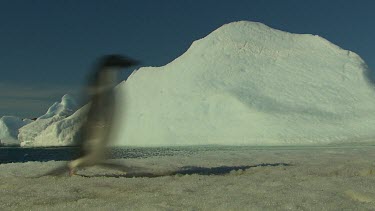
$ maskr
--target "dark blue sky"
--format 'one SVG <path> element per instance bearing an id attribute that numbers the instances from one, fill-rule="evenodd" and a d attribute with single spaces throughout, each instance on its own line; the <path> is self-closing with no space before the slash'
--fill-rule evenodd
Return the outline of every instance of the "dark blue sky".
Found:
<path id="1" fill-rule="evenodd" d="M 53 101 L 59 100 L 64 93 L 78 93 L 95 58 L 103 54 L 118 53 L 128 55 L 142 61 L 144 66 L 160 66 L 168 63 L 186 51 L 192 42 L 205 36 L 225 23 L 242 20 L 257 21 L 277 29 L 295 33 L 317 34 L 344 48 L 358 53 L 367 63 L 371 69 L 375 68 L 375 40 L 374 14 L 375 1 L 367 0 L 318 0 L 312 1 L 290 0 L 191 0 L 184 1 L 170 0 L 60 0 L 1 0 L 0 5 L 0 115 L 15 115 L 23 117 L 40 116 Z"/>

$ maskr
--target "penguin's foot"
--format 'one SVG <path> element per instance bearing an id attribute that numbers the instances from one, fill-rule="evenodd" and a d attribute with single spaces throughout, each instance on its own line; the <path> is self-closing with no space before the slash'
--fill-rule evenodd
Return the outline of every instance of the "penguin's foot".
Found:
<path id="1" fill-rule="evenodd" d="M 76 169 L 74 168 L 69 168 L 69 176 L 73 176 L 76 175 Z"/>

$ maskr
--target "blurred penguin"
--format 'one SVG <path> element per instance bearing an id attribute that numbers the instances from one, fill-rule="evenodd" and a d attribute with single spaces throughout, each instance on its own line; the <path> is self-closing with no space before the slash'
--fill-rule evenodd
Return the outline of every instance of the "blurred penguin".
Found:
<path id="1" fill-rule="evenodd" d="M 90 100 L 87 116 L 81 127 L 81 138 L 78 144 L 80 148 L 80 156 L 66 165 L 59 167 L 37 177 L 52 175 L 56 176 L 66 173 L 67 168 L 70 176 L 75 175 L 77 168 L 98 165 L 109 168 L 124 171 L 132 170 L 134 168 L 106 161 L 106 151 L 111 138 L 110 136 L 115 114 L 115 98 L 114 89 L 117 84 L 117 73 L 121 70 L 128 67 L 134 66 L 139 64 L 137 61 L 120 55 L 107 55 L 98 60 L 98 64 L 89 78 L 88 93 L 91 99 Z"/>
<path id="2" fill-rule="evenodd" d="M 114 88 L 117 84 L 117 74 L 119 70 L 139 64 L 138 62 L 129 58 L 119 55 L 109 55 L 101 58 L 89 81 L 88 92 L 91 98 L 87 118 L 81 129 L 81 141 L 80 145 L 81 155 L 79 158 L 68 163 L 69 175 L 74 175 L 77 168 L 98 165 L 114 166 L 116 164 L 105 163 L 105 153 L 110 140 L 110 136 L 113 122 L 115 107 L 115 99 Z"/>

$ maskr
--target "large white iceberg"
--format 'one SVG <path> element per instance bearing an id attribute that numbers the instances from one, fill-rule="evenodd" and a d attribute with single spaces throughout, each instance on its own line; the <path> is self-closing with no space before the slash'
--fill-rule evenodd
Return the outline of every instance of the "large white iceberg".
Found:
<path id="1" fill-rule="evenodd" d="M 62 120 L 65 120 L 77 110 L 78 106 L 73 96 L 67 94 L 62 97 L 61 102 L 56 102 L 50 107 L 46 113 L 38 118 L 33 122 L 20 128 L 19 131 L 18 137 L 21 146 L 25 147 L 30 146 L 59 146 L 56 142 L 57 136 L 50 137 L 47 132 L 47 128 L 51 126 L 56 124 Z M 62 125 L 58 131 L 57 130 L 58 134 L 64 133 L 63 130 L 67 128 Z M 62 145 L 66 145 L 71 143 L 68 141 L 64 140 L 64 144 L 59 144 Z M 42 139 L 44 143 L 38 144 L 40 139 Z M 78 120 L 74 125 L 73 127 L 77 126 Z"/>
<path id="2" fill-rule="evenodd" d="M 193 43 L 187 52 L 166 66 L 142 68 L 137 71 L 125 82 L 120 85 L 120 93 L 123 94 L 122 109 L 118 123 L 119 129 L 118 141 L 124 145 L 193 145 L 197 144 L 258 145 L 311 144 L 353 142 L 375 140 L 375 87 L 368 81 L 369 70 L 364 61 L 355 53 L 342 49 L 321 37 L 308 34 L 293 34 L 273 29 L 261 23 L 247 22 L 242 21 L 224 25 L 204 38 Z"/>
<path id="3" fill-rule="evenodd" d="M 50 124 L 36 136 L 32 142 L 29 142 L 28 146 L 36 146 L 40 147 L 53 146 L 64 146 L 75 145 L 79 143 L 80 137 L 80 129 L 82 124 L 86 117 L 87 107 L 83 107 L 76 112 L 72 115 L 66 118 L 60 119 Z"/>
<path id="4" fill-rule="evenodd" d="M 242 21 L 224 25 L 204 38 L 195 42 L 182 56 L 162 67 L 145 67 L 134 72 L 127 81 L 122 82 L 117 88 L 119 99 L 114 137 L 118 145 L 142 146 L 216 144 L 233 145 L 265 145 L 318 144 L 370 141 L 375 141 L 375 89 L 369 78 L 370 71 L 363 60 L 355 53 L 343 49 L 316 35 L 304 34 L 293 34 L 277 30 L 260 23 Z M 61 128 L 56 125 L 47 138 L 39 136 L 40 140 L 59 140 L 60 143 L 71 144 L 79 127 L 67 126 L 80 121 L 84 112 L 78 112 L 74 117 L 77 121 L 68 119 Z M 70 134 L 65 140 L 60 138 L 62 133 Z"/>
<path id="5" fill-rule="evenodd" d="M 76 101 L 72 95 L 66 94 L 62 97 L 61 102 L 55 102 L 48 110 L 45 114 L 37 118 L 38 119 L 46 119 L 50 118 L 54 116 L 68 116 L 75 112 L 77 110 L 78 106 Z"/>

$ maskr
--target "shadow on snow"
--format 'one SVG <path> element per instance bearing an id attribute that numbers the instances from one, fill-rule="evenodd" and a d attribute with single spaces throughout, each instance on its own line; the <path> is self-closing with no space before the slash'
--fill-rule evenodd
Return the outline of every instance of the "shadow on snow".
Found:
<path id="1" fill-rule="evenodd" d="M 157 173 L 147 172 L 130 172 L 122 174 L 93 174 L 95 175 L 75 174 L 79 176 L 91 178 L 92 177 L 101 177 L 124 178 L 136 178 L 140 177 L 153 178 L 166 176 L 187 175 L 207 175 L 205 176 L 214 175 L 225 175 L 231 173 L 232 171 L 245 170 L 252 168 L 259 167 L 266 167 L 287 166 L 291 166 L 291 164 L 283 163 L 264 163 L 260 164 L 253 165 L 233 166 L 223 166 L 215 167 L 207 168 L 209 167 L 186 166 L 181 168 L 175 171 L 169 171 Z"/>

